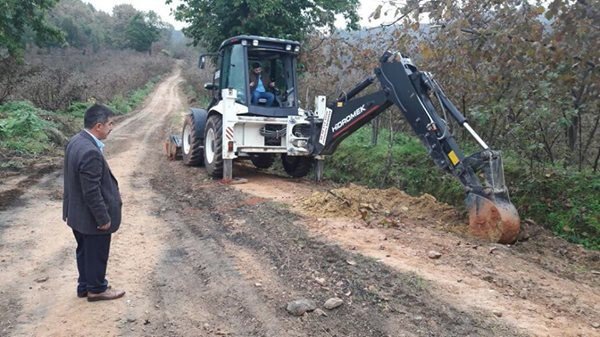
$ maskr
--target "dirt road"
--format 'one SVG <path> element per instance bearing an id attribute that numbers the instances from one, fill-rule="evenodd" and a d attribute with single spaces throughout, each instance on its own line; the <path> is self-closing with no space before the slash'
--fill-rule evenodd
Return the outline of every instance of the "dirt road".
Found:
<path id="1" fill-rule="evenodd" d="M 339 190 L 327 184 L 318 185 L 308 180 L 293 180 L 236 164 L 233 175 L 249 179 L 247 184 L 225 185 L 207 178 L 203 170 L 167 161 L 162 148 L 165 137 L 180 120 L 185 108 L 179 86 L 182 80 L 177 70 L 157 87 L 142 109 L 120 123 L 107 140 L 107 158 L 120 184 L 124 202 L 123 225 L 113 238 L 107 278 L 116 287 L 128 291 L 123 299 L 108 302 L 90 303 L 76 297 L 76 271 L 72 233 L 61 220 L 62 172 L 51 172 L 23 191 L 24 176 L 4 180 L 0 187 L 16 197 L 5 201 L 0 214 L 0 336 L 420 336 L 600 336 L 600 255 L 555 239 L 538 226 L 530 226 L 529 240 L 510 246 L 483 243 L 463 235 L 462 225 L 451 209 L 427 197 L 413 198 L 396 191 L 371 191 L 354 186 Z M 287 302 L 303 298 L 314 300 L 319 310 L 297 317 L 286 312 Z M 334 296 L 344 300 L 341 306 L 332 310 L 324 309 L 324 302 Z M 384 201 L 394 200 L 392 209 Z"/>

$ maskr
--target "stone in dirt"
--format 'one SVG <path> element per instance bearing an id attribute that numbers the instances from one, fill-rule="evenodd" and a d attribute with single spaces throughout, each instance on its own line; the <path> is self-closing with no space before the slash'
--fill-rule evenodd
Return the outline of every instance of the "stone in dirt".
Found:
<path id="1" fill-rule="evenodd" d="M 295 300 L 288 303 L 286 309 L 290 314 L 297 316 L 302 316 L 304 313 L 314 311 L 317 307 L 315 302 L 311 300 L 307 299 L 297 299 L 299 300 Z"/>
<path id="2" fill-rule="evenodd" d="M 319 285 L 324 285 L 326 281 L 325 278 L 320 278 L 316 277 L 315 280 Z"/>
<path id="3" fill-rule="evenodd" d="M 49 276 L 45 276 L 37 278 L 34 281 L 38 283 L 41 283 L 46 282 L 49 278 Z"/>
<path id="4" fill-rule="evenodd" d="M 431 259 L 439 259 L 442 255 L 441 253 L 433 250 L 432 250 L 428 252 L 428 257 Z"/>
<path id="5" fill-rule="evenodd" d="M 326 317 L 328 317 L 327 313 L 322 310 L 317 308 L 314 312 L 315 313 L 319 316 Z"/>
<path id="6" fill-rule="evenodd" d="M 326 301 L 324 305 L 325 308 L 329 310 L 335 309 L 343 304 L 343 300 L 339 298 L 335 297 L 336 298 L 331 298 Z"/>

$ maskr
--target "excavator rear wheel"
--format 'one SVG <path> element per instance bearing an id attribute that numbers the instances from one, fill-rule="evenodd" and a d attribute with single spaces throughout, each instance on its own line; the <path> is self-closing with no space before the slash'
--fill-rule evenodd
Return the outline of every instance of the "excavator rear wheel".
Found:
<path id="1" fill-rule="evenodd" d="M 204 162 L 208 175 L 216 179 L 220 179 L 223 178 L 223 164 L 224 166 L 222 151 L 223 147 L 222 136 L 222 119 L 221 115 L 216 114 L 209 117 L 206 124 L 204 138 L 205 142 L 204 151 Z"/>
<path id="2" fill-rule="evenodd" d="M 204 163 L 203 156 L 202 131 L 198 129 L 193 114 L 190 114 L 185 117 L 182 133 L 182 147 L 181 151 L 184 164 L 190 166 L 200 166 Z"/>

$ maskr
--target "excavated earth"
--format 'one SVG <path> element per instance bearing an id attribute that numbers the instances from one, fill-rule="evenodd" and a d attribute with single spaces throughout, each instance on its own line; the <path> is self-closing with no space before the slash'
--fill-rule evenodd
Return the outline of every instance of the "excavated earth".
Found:
<path id="1" fill-rule="evenodd" d="M 290 179 L 272 171 L 260 172 L 243 162 L 234 165 L 234 175 L 246 182 L 228 185 L 208 178 L 202 168 L 187 167 L 176 161 L 168 161 L 164 152 L 164 141 L 170 133 L 178 133 L 186 106 L 179 86 L 183 81 L 177 69 L 159 85 L 141 109 L 121 121 L 107 141 L 107 159 L 120 184 L 124 202 L 123 224 L 113 238 L 107 278 L 114 287 L 127 290 L 125 297 L 115 301 L 90 303 L 75 296 L 76 275 L 73 235 L 61 219 L 62 180 L 59 157 L 30 172 L 0 176 L 0 336 L 8 336 L 380 336 L 600 336 L 600 254 L 562 241 L 531 221 L 524 222 L 525 232 L 515 245 L 490 244 L 467 236 L 465 215 L 429 196 L 412 197 L 397 189 L 375 190 L 354 185 L 336 186 L 326 182 L 318 184 L 309 179 Z M 318 309 L 298 317 L 286 312 L 287 303 L 300 299 L 313 299 Z M 336 309 L 326 309 L 324 303 L 335 296 L 344 302 Z"/>

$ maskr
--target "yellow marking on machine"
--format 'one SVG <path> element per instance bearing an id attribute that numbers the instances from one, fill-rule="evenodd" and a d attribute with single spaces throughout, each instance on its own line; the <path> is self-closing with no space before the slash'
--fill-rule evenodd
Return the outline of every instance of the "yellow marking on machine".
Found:
<path id="1" fill-rule="evenodd" d="M 450 151 L 448 154 L 449 159 L 451 160 L 452 164 L 456 166 L 459 162 L 460 161 L 458 157 L 454 151 Z"/>

